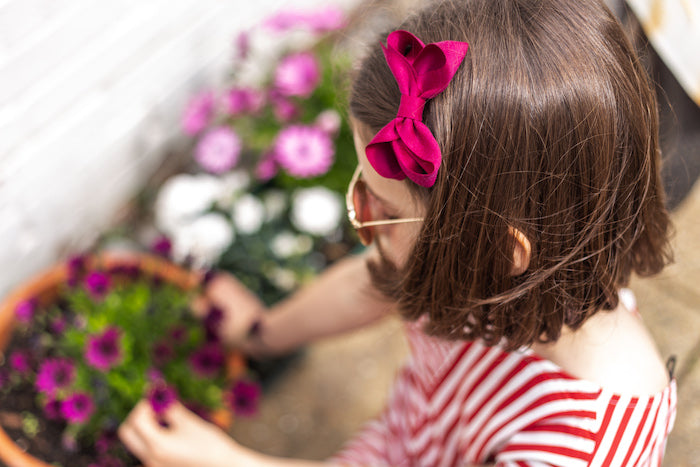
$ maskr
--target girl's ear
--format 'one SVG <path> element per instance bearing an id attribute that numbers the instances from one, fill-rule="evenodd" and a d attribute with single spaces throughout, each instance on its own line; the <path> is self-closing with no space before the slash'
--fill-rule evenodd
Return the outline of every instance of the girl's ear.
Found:
<path id="1" fill-rule="evenodd" d="M 509 225 L 509 233 L 514 238 L 513 263 L 511 271 L 511 275 L 518 276 L 524 273 L 528 269 L 531 257 L 531 245 L 529 239 L 519 230 Z"/>

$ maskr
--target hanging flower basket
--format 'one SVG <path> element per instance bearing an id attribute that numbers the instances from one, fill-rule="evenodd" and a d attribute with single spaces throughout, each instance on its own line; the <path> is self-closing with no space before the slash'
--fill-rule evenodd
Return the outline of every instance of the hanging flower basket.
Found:
<path id="1" fill-rule="evenodd" d="M 199 276 L 156 256 L 132 253 L 102 254 L 81 258 L 53 267 L 21 286 L 0 303 L 0 464 L 15 467 L 138 465 L 136 459 L 127 454 L 116 438 L 116 429 L 133 405 L 142 397 L 148 397 L 156 414 L 165 410 L 175 398 L 223 428 L 229 427 L 233 414 L 246 415 L 252 413 L 259 394 L 255 381 L 248 375 L 242 355 L 224 351 L 217 332 L 222 316 L 219 310 L 211 309 L 204 319 L 196 318 L 189 310 L 189 303 L 199 286 Z M 59 453 L 62 459 L 50 458 L 51 453 Z"/>

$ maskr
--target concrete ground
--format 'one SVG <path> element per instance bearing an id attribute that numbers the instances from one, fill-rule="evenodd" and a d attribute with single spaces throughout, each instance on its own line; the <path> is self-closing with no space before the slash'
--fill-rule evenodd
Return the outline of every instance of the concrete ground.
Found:
<path id="1" fill-rule="evenodd" d="M 408 350 L 398 319 L 390 318 L 375 327 L 311 345 L 264 397 L 260 415 L 253 419 L 236 421 L 232 434 L 240 443 L 270 454 L 311 459 L 323 459 L 337 451 L 361 426 L 364 421 L 377 414 L 381 408 L 396 371 Z M 664 358 L 673 355 L 677 357 L 676 374 L 679 389 L 678 416 L 667 447 L 665 467 L 700 466 L 700 350 L 700 249 L 696 248 L 700 237 L 700 183 L 695 188 L 673 214 L 675 225 L 675 263 L 657 277 L 643 280 L 635 279 L 631 286 L 635 293 L 643 316 Z"/>

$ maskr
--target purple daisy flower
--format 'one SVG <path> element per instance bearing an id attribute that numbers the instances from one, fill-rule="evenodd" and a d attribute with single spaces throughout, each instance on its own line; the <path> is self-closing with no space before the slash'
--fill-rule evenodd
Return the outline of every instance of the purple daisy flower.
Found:
<path id="1" fill-rule="evenodd" d="M 64 400 L 61 405 L 61 413 L 66 420 L 71 423 L 82 423 L 87 422 L 95 409 L 95 406 L 93 401 L 89 394 L 80 392 L 81 393 L 75 393 Z"/>
<path id="2" fill-rule="evenodd" d="M 284 129 L 278 134 L 275 146 L 275 151 L 278 163 L 293 176 L 304 178 L 322 175 L 330 169 L 335 151 L 332 140 L 328 134 L 316 127 L 295 125 Z"/>
<path id="3" fill-rule="evenodd" d="M 18 304 L 15 309 L 15 316 L 18 322 L 25 324 L 29 324 L 32 320 L 34 316 L 37 307 L 37 303 L 36 299 L 32 299 L 27 300 L 23 301 Z"/>
<path id="4" fill-rule="evenodd" d="M 211 306 L 209 309 L 207 314 L 203 321 L 207 342 L 218 342 L 220 336 L 219 329 L 224 318 L 223 310 L 215 306 Z"/>
<path id="5" fill-rule="evenodd" d="M 119 343 L 120 333 L 118 327 L 108 327 L 102 334 L 89 337 L 86 345 L 85 358 L 90 365 L 102 371 L 106 371 L 118 363 L 121 357 L 121 351 Z"/>
<path id="6" fill-rule="evenodd" d="M 84 284 L 88 292 L 94 299 L 99 300 L 103 298 L 109 290 L 111 283 L 110 279 L 108 275 L 98 271 L 93 271 L 85 279 Z"/>
<path id="7" fill-rule="evenodd" d="M 81 255 L 77 255 L 70 258 L 66 264 L 67 270 L 67 278 L 68 284 L 72 287 L 77 286 L 86 270 L 86 261 L 85 257 Z"/>
<path id="8" fill-rule="evenodd" d="M 274 84 L 276 89 L 283 95 L 290 96 L 309 97 L 317 87 L 321 77 L 320 69 L 316 58 L 312 53 L 306 52 L 303 52 L 290 55 L 282 59 L 275 72 Z"/>
<path id="9" fill-rule="evenodd" d="M 209 343 L 194 353 L 190 358 L 190 363 L 195 373 L 202 377 L 214 377 L 222 368 L 225 361 L 225 355 L 220 345 L 213 343 Z"/>
<path id="10" fill-rule="evenodd" d="M 215 97 L 213 93 L 207 91 L 195 95 L 189 102 L 183 115 L 182 123 L 182 127 L 185 133 L 191 136 L 196 135 L 208 125 L 214 114 L 215 108 Z"/>
<path id="11" fill-rule="evenodd" d="M 185 342 L 187 338 L 187 328 L 183 326 L 178 325 L 170 329 L 169 334 L 174 343 L 177 345 L 181 344 Z"/>
<path id="12" fill-rule="evenodd" d="M 299 115 L 300 111 L 298 107 L 288 98 L 279 96 L 275 96 L 272 100 L 273 107 L 273 111 L 276 118 L 281 122 L 288 122 L 294 119 Z"/>
<path id="13" fill-rule="evenodd" d="M 152 385 L 147 394 L 147 398 L 152 408 L 156 415 L 162 415 L 177 398 L 177 394 L 173 388 L 161 381 L 153 385 Z"/>
<path id="14" fill-rule="evenodd" d="M 195 150 L 195 159 L 203 169 L 213 174 L 220 174 L 229 170 L 237 164 L 239 159 L 242 147 L 242 143 L 240 138 L 232 129 L 221 126 L 209 130 L 199 141 Z"/>
<path id="15" fill-rule="evenodd" d="M 46 401 L 43 408 L 45 416 L 50 420 L 57 420 L 61 418 L 61 412 L 62 402 L 58 399 L 54 397 L 49 397 Z"/>
<path id="16" fill-rule="evenodd" d="M 31 370 L 30 357 L 28 353 L 23 351 L 15 351 L 10 354 L 9 359 L 10 366 L 12 370 L 18 373 L 23 375 L 27 373 Z"/>
<path id="17" fill-rule="evenodd" d="M 50 322 L 49 326 L 50 332 L 56 335 L 62 335 L 65 330 L 67 325 L 66 320 L 63 316 L 54 317 Z"/>
<path id="18" fill-rule="evenodd" d="M 172 242 L 166 235 L 161 235 L 155 239 L 151 245 L 150 250 L 154 253 L 165 258 L 169 258 L 171 254 L 172 250 Z"/>
<path id="19" fill-rule="evenodd" d="M 228 392 L 227 397 L 227 402 L 230 408 L 236 415 L 245 416 L 254 416 L 258 411 L 259 402 L 261 393 L 261 387 L 256 383 L 239 379 Z"/>
<path id="20" fill-rule="evenodd" d="M 65 358 L 48 358 L 41 363 L 38 370 L 35 384 L 38 391 L 45 393 L 49 395 L 53 395 L 57 389 L 66 387 L 72 383 L 75 377 L 75 367 L 72 361 Z"/>

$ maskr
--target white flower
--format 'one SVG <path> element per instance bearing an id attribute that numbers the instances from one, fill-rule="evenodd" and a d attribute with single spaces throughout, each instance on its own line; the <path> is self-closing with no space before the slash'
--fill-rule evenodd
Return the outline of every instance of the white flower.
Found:
<path id="1" fill-rule="evenodd" d="M 313 240 L 307 235 L 296 235 L 289 231 L 283 231 L 275 236 L 270 243 L 270 247 L 274 255 L 281 259 L 285 259 L 297 255 L 303 255 L 309 253 L 313 246 Z"/>
<path id="2" fill-rule="evenodd" d="M 217 200 L 217 205 L 222 209 L 226 210 L 231 209 L 234 199 L 248 188 L 250 184 L 250 177 L 245 170 L 236 170 L 220 177 L 221 188 L 222 187 L 219 198 Z"/>
<path id="3" fill-rule="evenodd" d="M 263 200 L 266 212 L 266 219 L 271 220 L 275 219 L 282 215 L 287 207 L 287 196 L 283 190 L 269 190 L 264 196 Z"/>
<path id="4" fill-rule="evenodd" d="M 210 208 L 220 196 L 222 188 L 220 181 L 216 177 L 205 174 L 195 176 L 183 174 L 170 178 L 163 186 L 158 194 L 155 204 L 155 218 L 157 227 L 165 233 L 171 235 L 179 226 L 190 222 L 196 217 Z"/>
<path id="5" fill-rule="evenodd" d="M 306 189 L 297 190 L 293 196 L 291 215 L 291 220 L 295 227 L 300 230 L 311 234 L 320 236 L 330 234 L 339 226 L 343 213 L 343 208 L 342 203 L 338 195 L 330 190 L 323 187 L 315 187 Z"/>
<path id="6" fill-rule="evenodd" d="M 259 231 L 265 219 L 265 208 L 262 202 L 257 197 L 247 194 L 240 198 L 234 203 L 231 216 L 234 225 L 237 231 L 241 233 L 250 235 Z"/>
<path id="7" fill-rule="evenodd" d="M 216 213 L 207 213 L 190 223 L 180 225 L 173 233 L 173 256 L 176 261 L 182 262 L 190 256 L 195 267 L 202 267 L 212 265 L 235 239 L 234 231 L 230 224 L 224 216 Z"/>
<path id="8" fill-rule="evenodd" d="M 294 272 L 288 269 L 279 268 L 275 268 L 268 274 L 268 278 L 279 288 L 286 291 L 290 291 L 297 285 L 297 281 Z"/>

